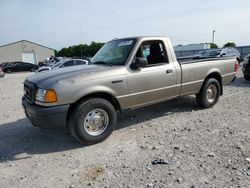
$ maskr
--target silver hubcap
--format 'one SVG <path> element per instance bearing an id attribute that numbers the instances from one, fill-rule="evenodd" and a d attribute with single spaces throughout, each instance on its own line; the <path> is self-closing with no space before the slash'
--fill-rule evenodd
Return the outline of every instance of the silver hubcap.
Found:
<path id="1" fill-rule="evenodd" d="M 102 134 L 106 129 L 107 128 L 109 123 L 109 119 L 108 115 L 106 111 L 102 109 L 94 109 L 89 112 L 88 113 L 84 119 L 84 128 L 87 133 L 92 136 L 98 136 Z"/>
<path id="2" fill-rule="evenodd" d="M 215 85 L 211 84 L 211 86 L 210 84 L 207 90 L 207 94 L 205 95 L 207 95 L 207 99 L 209 103 L 215 102 L 213 101 L 216 99 L 217 93 L 217 89 Z"/>

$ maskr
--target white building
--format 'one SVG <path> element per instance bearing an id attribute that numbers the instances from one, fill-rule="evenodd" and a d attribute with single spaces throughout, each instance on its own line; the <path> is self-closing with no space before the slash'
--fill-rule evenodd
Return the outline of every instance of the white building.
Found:
<path id="1" fill-rule="evenodd" d="M 47 58 L 53 56 L 55 56 L 55 50 L 51 48 L 38 44 L 26 40 L 22 40 L 22 41 L 15 42 L 7 45 L 0 46 L 0 63 L 7 62 L 13 62 L 20 61 L 27 62 L 35 64 L 39 64 L 37 63 L 42 62 Z"/>

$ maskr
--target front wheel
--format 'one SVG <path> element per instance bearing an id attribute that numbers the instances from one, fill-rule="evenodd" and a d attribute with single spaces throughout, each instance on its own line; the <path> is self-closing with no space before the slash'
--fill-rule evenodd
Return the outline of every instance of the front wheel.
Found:
<path id="1" fill-rule="evenodd" d="M 116 124 L 117 116 L 115 109 L 112 104 L 108 101 L 104 99 L 98 98 L 92 98 L 87 100 L 86 100 L 79 104 L 73 111 L 70 120 L 70 129 L 73 136 L 82 143 L 88 145 L 97 143 L 102 141 L 108 137 L 112 133 L 115 128 Z"/>
<path id="2" fill-rule="evenodd" d="M 209 78 L 211 79 L 206 80 L 203 85 L 199 93 L 196 95 L 196 99 L 199 106 L 203 108 L 210 108 L 214 106 L 217 102 L 219 98 L 221 89 L 220 86 L 219 82 L 215 79 L 213 78 Z"/>

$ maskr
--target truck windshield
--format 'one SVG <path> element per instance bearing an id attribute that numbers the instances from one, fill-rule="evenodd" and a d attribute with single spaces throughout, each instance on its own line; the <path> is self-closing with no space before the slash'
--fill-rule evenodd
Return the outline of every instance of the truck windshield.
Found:
<path id="1" fill-rule="evenodd" d="M 109 66 L 116 65 L 124 65 L 128 57 L 136 42 L 136 40 L 134 39 L 123 39 L 121 40 L 116 40 L 108 42 L 103 46 L 91 60 L 91 64 L 98 64 L 111 65 Z"/>

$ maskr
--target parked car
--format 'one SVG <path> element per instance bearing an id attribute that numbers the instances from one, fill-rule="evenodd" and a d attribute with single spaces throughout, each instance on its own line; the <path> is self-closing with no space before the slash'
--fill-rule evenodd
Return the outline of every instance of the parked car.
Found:
<path id="1" fill-rule="evenodd" d="M 44 66 L 39 68 L 36 72 L 41 72 L 49 70 L 61 68 L 66 67 L 80 65 L 88 64 L 89 62 L 88 60 L 78 59 L 72 59 L 64 61 L 62 60 L 56 63 L 51 66 Z"/>
<path id="2" fill-rule="evenodd" d="M 34 64 L 23 62 L 17 62 L 13 63 L 10 63 L 2 67 L 2 71 L 6 73 L 18 72 L 23 71 L 29 71 L 33 72 L 37 70 L 39 67 L 39 66 Z"/>
<path id="3" fill-rule="evenodd" d="M 229 48 L 217 49 L 213 49 L 201 51 L 196 57 L 195 55 L 193 59 L 205 59 L 209 58 L 226 57 L 236 57 L 237 60 L 239 64 L 242 60 L 241 58 L 241 54 L 239 53 L 237 49 L 230 47 Z"/>
<path id="4" fill-rule="evenodd" d="M 245 79 L 249 81 L 250 81 L 250 54 L 248 54 L 244 59 L 243 68 L 242 69 L 244 76 Z"/>
<path id="5" fill-rule="evenodd" d="M 56 63 L 63 60 L 63 57 L 49 57 L 51 58 L 46 58 L 45 61 L 41 62 L 38 63 L 39 67 L 46 66 L 46 67 L 51 66 Z"/>
<path id="6" fill-rule="evenodd" d="M 223 85 L 230 83 L 234 78 L 236 74 L 238 64 L 236 58 L 216 59 L 206 59 L 198 61 L 190 61 L 181 63 L 177 61 L 173 48 L 169 39 L 164 37 L 135 37 L 131 38 L 116 39 L 108 42 L 101 48 L 91 60 L 91 64 L 84 66 L 73 66 L 68 68 L 55 70 L 29 76 L 24 83 L 24 95 L 22 99 L 25 114 L 34 126 L 50 129 L 55 128 L 69 128 L 73 136 L 82 143 L 87 144 L 93 144 L 102 141 L 108 137 L 116 127 L 117 113 L 127 109 L 133 109 L 165 101 L 182 96 L 196 94 L 197 103 L 202 108 L 211 108 L 216 104 L 219 98 L 223 93 Z M 143 51 L 149 51 L 149 54 Z"/>

